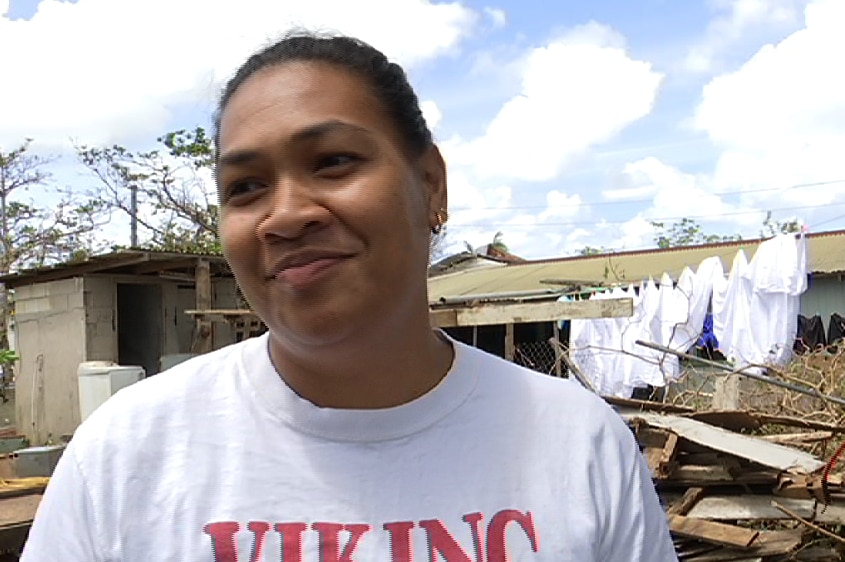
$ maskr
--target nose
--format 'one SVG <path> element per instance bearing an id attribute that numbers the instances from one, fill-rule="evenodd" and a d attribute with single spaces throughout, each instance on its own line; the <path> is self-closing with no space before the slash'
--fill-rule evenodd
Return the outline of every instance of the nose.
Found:
<path id="1" fill-rule="evenodd" d="M 290 239 L 295 239 L 303 236 L 310 232 L 322 229 L 332 221 L 332 212 L 315 196 L 316 190 L 309 187 L 306 182 L 294 179 L 280 179 L 274 184 L 272 194 L 268 199 L 269 205 L 264 216 L 258 225 L 257 232 L 260 239 L 271 240 L 275 238 Z"/>

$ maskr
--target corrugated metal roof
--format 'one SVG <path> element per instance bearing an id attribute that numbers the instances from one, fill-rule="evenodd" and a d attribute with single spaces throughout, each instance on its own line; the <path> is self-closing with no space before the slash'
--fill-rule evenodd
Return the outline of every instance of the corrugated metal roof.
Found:
<path id="1" fill-rule="evenodd" d="M 54 264 L 38 268 L 27 269 L 5 275 L 0 277 L 0 282 L 12 288 L 19 286 L 53 280 L 73 277 L 85 273 L 108 272 L 133 273 L 132 268 L 152 263 L 156 265 L 144 268 L 149 273 L 154 273 L 158 271 L 157 266 L 162 271 L 173 268 L 173 264 L 182 264 L 189 260 L 203 258 L 216 265 L 218 269 L 227 269 L 225 260 L 221 255 L 171 252 L 148 250 L 120 250 L 113 252 L 93 256 L 77 261 Z"/>
<path id="2" fill-rule="evenodd" d="M 719 256 L 727 272 L 737 251 L 743 249 L 750 260 L 762 240 L 748 240 L 695 246 L 623 252 L 590 256 L 581 256 L 514 264 L 493 269 L 471 270 L 443 275 L 429 279 L 429 300 L 433 302 L 445 297 L 533 290 L 554 287 L 540 280 L 560 279 L 609 285 L 630 282 L 638 282 L 651 276 L 656 278 L 666 272 L 675 280 L 687 265 L 694 269 L 707 257 Z M 845 231 L 835 231 L 808 235 L 808 258 L 810 271 L 817 274 L 845 272 Z"/>

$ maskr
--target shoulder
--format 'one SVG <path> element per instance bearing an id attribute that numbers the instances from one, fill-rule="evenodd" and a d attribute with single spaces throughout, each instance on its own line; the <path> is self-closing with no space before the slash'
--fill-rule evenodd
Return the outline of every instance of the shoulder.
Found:
<path id="1" fill-rule="evenodd" d="M 265 338 L 254 338 L 191 359 L 119 391 L 94 412 L 75 430 L 74 439 L 81 448 L 87 443 L 117 442 L 122 439 L 135 439 L 156 429 L 163 431 L 167 428 L 189 422 L 197 413 L 207 409 L 216 401 L 224 400 L 237 386 L 244 358 L 261 351 Z"/>
<path id="2" fill-rule="evenodd" d="M 456 342 L 456 353 L 462 355 L 462 362 L 477 370 L 478 381 L 475 396 L 477 400 L 482 400 L 501 415 L 508 415 L 555 425 L 565 432 L 576 428 L 585 437 L 593 437 L 610 432 L 617 439 L 628 440 L 631 436 L 624 423 L 616 412 L 599 396 L 588 390 L 572 379 L 555 377 L 531 370 L 462 343 Z"/>

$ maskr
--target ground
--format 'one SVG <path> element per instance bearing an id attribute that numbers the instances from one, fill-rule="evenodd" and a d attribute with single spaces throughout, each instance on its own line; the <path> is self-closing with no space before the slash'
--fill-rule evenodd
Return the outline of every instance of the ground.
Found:
<path id="1" fill-rule="evenodd" d="M 15 425 L 15 410 L 14 391 L 7 389 L 6 394 L 9 399 L 7 402 L 0 404 L 0 429 L 8 425 Z"/>

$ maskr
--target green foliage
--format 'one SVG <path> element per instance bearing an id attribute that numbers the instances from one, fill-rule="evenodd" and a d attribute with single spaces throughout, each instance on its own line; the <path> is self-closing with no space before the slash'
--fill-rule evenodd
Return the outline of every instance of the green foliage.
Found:
<path id="1" fill-rule="evenodd" d="M 509 248 L 504 242 L 504 233 L 500 231 L 495 234 L 493 239 L 491 245 L 494 249 L 499 251 L 503 253 L 509 253 Z"/>
<path id="2" fill-rule="evenodd" d="M 4 366 L 8 366 L 13 364 L 20 359 L 19 355 L 15 351 L 6 349 L 2 349 L 0 352 L 0 365 Z"/>
<path id="3" fill-rule="evenodd" d="M 760 233 L 760 238 L 766 238 L 775 236 L 781 234 L 797 233 L 801 231 L 802 226 L 796 217 L 783 222 L 772 219 L 772 211 L 767 211 L 766 217 L 763 222 L 763 227 Z"/>
<path id="4" fill-rule="evenodd" d="M 603 247 L 594 247 L 588 245 L 578 251 L 578 255 L 585 256 L 601 255 L 602 254 L 607 253 L 611 251 Z"/>
<path id="5" fill-rule="evenodd" d="M 109 209 L 132 216 L 131 191 L 136 188 L 138 204 L 136 216 L 139 229 L 139 247 L 147 249 L 180 252 L 220 254 L 221 250 L 218 234 L 220 212 L 215 188 L 203 181 L 199 172 L 213 168 L 214 154 L 211 139 L 200 126 L 191 131 L 181 130 L 168 133 L 156 139 L 165 149 L 142 152 L 133 152 L 119 145 L 104 148 L 76 146 L 79 159 L 99 181 L 99 189 L 95 190 Z"/>
<path id="6" fill-rule="evenodd" d="M 711 243 L 737 241 L 742 239 L 740 235 L 736 234 L 732 235 L 722 235 L 708 234 L 704 233 L 700 225 L 694 220 L 688 218 L 684 218 L 678 223 L 672 223 L 668 225 L 663 222 L 651 221 L 650 223 L 655 229 L 655 233 L 654 240 L 658 247 L 663 249 L 672 247 L 696 245 Z"/>
<path id="7" fill-rule="evenodd" d="M 41 266 L 88 254 L 95 245 L 93 234 L 104 222 L 104 207 L 100 199 L 80 200 L 78 196 L 55 187 L 47 168 L 55 159 L 32 154 L 30 148 L 32 140 L 28 139 L 8 152 L 0 151 L 0 273 L 4 274 L 31 267 Z M 0 348 L 5 346 L 8 297 L 5 288 L 0 287 Z"/>

